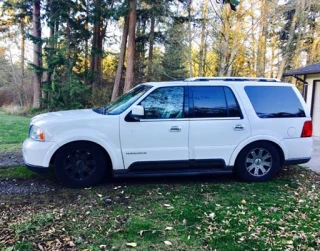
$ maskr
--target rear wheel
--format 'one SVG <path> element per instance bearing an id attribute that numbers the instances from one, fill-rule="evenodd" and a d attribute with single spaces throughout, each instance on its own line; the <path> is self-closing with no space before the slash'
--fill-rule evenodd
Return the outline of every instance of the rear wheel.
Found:
<path id="1" fill-rule="evenodd" d="M 236 173 L 242 180 L 247 181 L 266 181 L 270 180 L 276 176 L 280 168 L 280 159 L 279 154 L 274 146 L 269 143 L 265 142 L 256 142 L 245 147 L 240 153 L 237 159 L 236 166 Z"/>
<path id="2" fill-rule="evenodd" d="M 97 184 L 101 181 L 105 174 L 106 170 L 106 161 L 102 149 L 98 146 L 92 143 L 88 142 L 75 142 L 68 144 L 59 149 L 54 162 L 54 169 L 56 177 L 60 181 L 66 186 L 73 188 L 79 188 L 92 186 Z"/>

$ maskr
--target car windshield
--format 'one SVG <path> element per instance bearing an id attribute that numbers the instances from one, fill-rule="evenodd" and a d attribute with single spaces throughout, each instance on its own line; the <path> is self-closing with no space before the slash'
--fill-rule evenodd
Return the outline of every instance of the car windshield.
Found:
<path id="1" fill-rule="evenodd" d="M 112 102 L 108 105 L 104 107 L 102 107 L 103 109 L 103 114 L 113 115 L 117 115 L 123 112 L 142 96 L 144 94 L 153 87 L 149 85 L 139 85 L 128 92 L 124 94 L 114 101 Z"/>

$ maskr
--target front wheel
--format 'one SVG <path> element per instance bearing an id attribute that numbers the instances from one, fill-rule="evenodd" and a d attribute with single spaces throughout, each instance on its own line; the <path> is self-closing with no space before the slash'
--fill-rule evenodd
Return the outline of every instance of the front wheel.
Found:
<path id="1" fill-rule="evenodd" d="M 265 142 L 258 142 L 249 145 L 244 148 L 240 153 L 237 159 L 236 164 L 236 173 L 242 180 L 251 182 L 254 181 L 266 181 L 270 180 L 276 176 L 280 168 L 280 159 L 279 154 L 277 150 L 274 146 L 269 143 Z"/>
<path id="2" fill-rule="evenodd" d="M 54 163 L 54 168 L 55 174 L 58 180 L 62 182 L 65 186 L 73 188 L 80 188 L 92 186 L 97 184 L 101 181 L 105 174 L 106 170 L 106 163 L 104 155 L 102 149 L 98 146 L 92 143 L 88 142 L 74 142 L 66 145 L 59 149 L 56 156 Z"/>

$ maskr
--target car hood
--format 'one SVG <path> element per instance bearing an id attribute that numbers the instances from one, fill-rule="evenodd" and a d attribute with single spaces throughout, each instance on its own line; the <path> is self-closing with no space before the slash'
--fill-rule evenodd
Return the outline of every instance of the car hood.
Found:
<path id="1" fill-rule="evenodd" d="M 36 116 L 31 119 L 31 124 L 33 124 L 37 126 L 41 126 L 46 124 L 48 123 L 59 122 L 64 123 L 68 121 L 77 121 L 81 120 L 81 121 L 90 119 L 95 117 L 104 116 L 95 112 L 91 109 L 84 109 L 80 110 L 73 110 L 65 111 L 53 112 L 42 114 Z"/>

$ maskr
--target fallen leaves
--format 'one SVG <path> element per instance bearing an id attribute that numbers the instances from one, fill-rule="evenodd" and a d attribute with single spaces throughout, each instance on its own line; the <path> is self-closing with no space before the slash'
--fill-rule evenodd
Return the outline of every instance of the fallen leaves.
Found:
<path id="1" fill-rule="evenodd" d="M 134 247 L 132 248 L 137 247 L 137 243 L 133 242 L 129 242 L 131 243 L 126 243 L 126 246 L 130 247 Z"/>
<path id="2" fill-rule="evenodd" d="M 164 240 L 165 245 L 170 246 L 172 246 L 172 243 L 171 242 L 166 240 L 165 242 Z"/>
<path id="3" fill-rule="evenodd" d="M 169 204 L 164 204 L 165 207 L 170 210 L 171 208 L 171 210 L 175 208 L 171 205 Z"/>
<path id="4" fill-rule="evenodd" d="M 250 243 L 262 243 L 266 250 L 274 248 L 281 250 L 319 250 L 320 244 L 320 234 L 319 230 L 320 216 L 319 206 L 320 200 L 319 178 L 313 176 L 312 183 L 306 183 L 290 176 L 264 184 L 228 183 L 185 184 L 135 185 L 130 187 L 109 185 L 103 188 L 95 187 L 85 190 L 75 191 L 63 190 L 60 194 L 58 190 L 49 196 L 45 195 L 45 199 L 35 198 L 35 203 L 23 202 L 19 200 L 30 200 L 20 196 L 15 204 L 10 201 L 11 197 L 0 203 L 0 250 L 17 250 L 16 246 L 25 241 L 31 244 L 31 249 L 42 250 L 91 250 L 93 246 L 101 250 L 146 249 L 172 249 L 177 247 L 181 250 L 189 249 L 196 250 L 204 250 L 213 243 L 217 243 L 217 250 L 223 250 L 221 240 L 229 239 L 227 245 L 231 248 L 236 247 L 240 249 L 251 248 Z M 65 198 L 60 199 L 62 193 Z M 305 175 L 305 179 L 310 176 Z"/>

